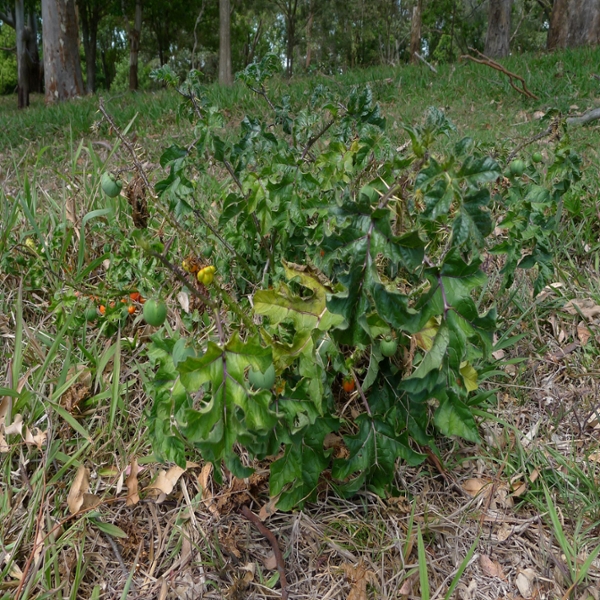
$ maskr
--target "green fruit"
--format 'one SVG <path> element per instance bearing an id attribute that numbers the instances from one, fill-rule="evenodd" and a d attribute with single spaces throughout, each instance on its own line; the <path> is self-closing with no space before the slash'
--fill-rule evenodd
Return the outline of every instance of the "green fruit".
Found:
<path id="1" fill-rule="evenodd" d="M 380 343 L 380 348 L 381 352 L 384 357 L 389 357 L 394 356 L 398 348 L 398 341 L 390 336 L 386 336 Z"/>
<path id="2" fill-rule="evenodd" d="M 525 162 L 521 160 L 513 160 L 510 164 L 510 173 L 515 176 L 518 177 L 522 176 L 526 166 Z"/>
<path id="3" fill-rule="evenodd" d="M 90 322 L 95 321 L 98 316 L 97 309 L 94 307 L 88 307 L 85 311 L 85 313 L 84 313 L 86 321 Z"/>
<path id="4" fill-rule="evenodd" d="M 149 299 L 144 303 L 143 310 L 143 319 L 150 325 L 157 327 L 161 326 L 165 322 L 167 314 L 167 308 L 165 303 L 161 300 Z"/>
<path id="5" fill-rule="evenodd" d="M 541 153 L 539 152 L 535 152 L 532 156 L 532 161 L 535 163 L 539 163 L 543 161 L 543 157 Z"/>
<path id="6" fill-rule="evenodd" d="M 275 371 L 274 366 L 272 363 L 263 374 L 260 370 L 255 370 L 251 368 L 248 373 L 248 378 L 251 385 L 256 389 L 271 389 L 275 382 Z"/>
<path id="7" fill-rule="evenodd" d="M 121 191 L 122 187 L 122 182 L 118 180 L 112 173 L 104 172 L 101 177 L 101 185 L 102 189 L 107 196 L 113 198 L 119 195 Z"/>
<path id="8" fill-rule="evenodd" d="M 205 246 L 202 250 L 202 254 L 204 257 L 209 258 L 212 256 L 214 249 L 212 246 Z"/>

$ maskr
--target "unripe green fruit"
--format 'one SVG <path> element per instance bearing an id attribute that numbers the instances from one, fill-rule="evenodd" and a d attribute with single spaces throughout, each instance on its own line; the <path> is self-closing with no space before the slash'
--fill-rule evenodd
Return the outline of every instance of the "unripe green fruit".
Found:
<path id="1" fill-rule="evenodd" d="M 260 370 L 250 369 L 248 373 L 248 379 L 251 385 L 256 389 L 271 389 L 275 382 L 275 371 L 274 366 L 272 363 L 263 374 Z"/>
<path id="2" fill-rule="evenodd" d="M 513 160 L 510 164 L 510 173 L 515 176 L 518 177 L 522 176 L 526 166 L 525 162 L 521 160 Z"/>
<path id="3" fill-rule="evenodd" d="M 101 177 L 101 185 L 102 189 L 106 195 L 112 198 L 116 197 L 120 194 L 122 187 L 122 182 L 118 180 L 112 173 L 104 172 Z"/>
<path id="4" fill-rule="evenodd" d="M 398 347 L 398 343 L 396 339 L 392 338 L 391 336 L 388 336 L 382 340 L 380 344 L 380 348 L 381 352 L 384 357 L 389 357 L 394 356 L 396 352 Z"/>
<path id="5" fill-rule="evenodd" d="M 165 322 L 167 314 L 167 308 L 165 303 L 161 300 L 149 299 L 144 303 L 143 310 L 143 319 L 150 325 L 157 327 L 161 326 Z"/>
<path id="6" fill-rule="evenodd" d="M 532 156 L 532 161 L 535 163 L 539 163 L 543 161 L 543 157 L 541 153 L 539 152 L 535 152 Z"/>

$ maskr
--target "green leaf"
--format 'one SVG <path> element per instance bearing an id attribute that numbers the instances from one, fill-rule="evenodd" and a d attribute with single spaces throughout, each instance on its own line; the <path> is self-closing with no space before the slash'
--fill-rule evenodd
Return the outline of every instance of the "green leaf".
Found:
<path id="1" fill-rule="evenodd" d="M 471 411 L 468 406 L 463 403 L 453 391 L 449 389 L 446 398 L 442 400 L 434 416 L 434 422 L 436 426 L 444 435 L 451 436 L 458 436 L 473 442 L 478 443 L 480 439 L 477 427 Z"/>
<path id="2" fill-rule="evenodd" d="M 446 323 L 442 322 L 435 336 L 431 350 L 426 354 L 421 362 L 409 379 L 422 378 L 433 370 L 440 370 L 450 339 L 448 327 Z"/>

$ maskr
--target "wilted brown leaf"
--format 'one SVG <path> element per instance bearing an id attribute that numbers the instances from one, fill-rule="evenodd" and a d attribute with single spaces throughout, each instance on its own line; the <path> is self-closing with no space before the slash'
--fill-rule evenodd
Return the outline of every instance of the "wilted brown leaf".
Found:
<path id="1" fill-rule="evenodd" d="M 258 517 L 263 522 L 277 512 L 277 503 L 279 499 L 279 496 L 272 498 L 270 498 L 268 502 L 262 506 L 259 512 Z"/>
<path id="2" fill-rule="evenodd" d="M 523 598 L 528 599 L 534 596 L 534 582 L 536 578 L 535 572 L 530 568 L 525 569 L 521 570 L 517 576 L 515 583 L 520 593 Z"/>
<path id="3" fill-rule="evenodd" d="M 480 565 L 484 573 L 489 576 L 498 578 L 505 581 L 505 576 L 502 568 L 500 564 L 496 561 L 492 560 L 489 556 L 485 555 L 480 555 Z"/>
<path id="4" fill-rule="evenodd" d="M 374 575 L 371 571 L 368 570 L 365 564 L 361 561 L 356 566 L 345 563 L 343 567 L 346 576 L 352 584 L 352 587 L 347 597 L 347 600 L 368 600 L 367 591 L 367 585 L 372 579 Z"/>
<path id="5" fill-rule="evenodd" d="M 26 426 L 24 440 L 27 445 L 36 445 L 40 450 L 46 442 L 47 436 L 47 432 L 41 430 L 37 427 L 33 429 L 33 432 Z"/>
<path id="6" fill-rule="evenodd" d="M 589 298 L 584 299 L 577 299 L 569 301 L 564 307 L 564 310 L 571 315 L 575 315 L 582 314 L 586 319 L 591 320 L 599 316 L 600 316 L 600 305 L 596 304 L 593 299 Z"/>
<path id="7" fill-rule="evenodd" d="M 67 504 L 70 512 L 73 514 L 77 513 L 83 505 L 84 500 L 83 495 L 88 492 L 89 484 L 89 472 L 82 463 L 78 469 L 75 479 L 72 485 L 67 498 Z"/>
<path id="8" fill-rule="evenodd" d="M 156 503 L 162 503 L 172 491 L 177 482 L 185 470 L 176 465 L 172 467 L 167 471 L 161 470 L 158 476 L 154 482 L 145 489 L 153 492 L 156 497 Z"/>
<path id="9" fill-rule="evenodd" d="M 215 502 L 214 497 L 209 484 L 210 475 L 212 474 L 213 468 L 212 463 L 206 463 L 197 478 L 199 486 L 200 486 L 203 500 L 210 511 L 214 516 L 221 516 Z"/>
<path id="10" fill-rule="evenodd" d="M 22 415 L 16 414 L 10 426 L 5 426 L 4 430 L 6 435 L 10 435 L 15 434 L 22 435 L 22 431 L 23 425 Z"/>
<path id="11" fill-rule="evenodd" d="M 125 485 L 127 486 L 127 491 L 126 506 L 130 506 L 134 505 L 138 503 L 140 499 L 138 491 L 138 462 L 135 456 L 130 463 L 130 472 L 128 476 L 125 481 Z"/>
<path id="12" fill-rule="evenodd" d="M 277 560 L 273 552 L 272 552 L 264 559 L 263 563 L 266 569 L 269 570 L 275 570 L 277 567 Z"/>
<path id="13" fill-rule="evenodd" d="M 582 320 L 577 327 L 577 335 L 580 342 L 582 346 L 585 346 L 591 337 L 591 333 L 588 327 Z"/>
<path id="14" fill-rule="evenodd" d="M 490 485 L 490 482 L 486 480 L 478 478 L 467 479 L 463 484 L 463 488 L 466 493 L 473 497 L 477 496 L 482 490 Z"/>

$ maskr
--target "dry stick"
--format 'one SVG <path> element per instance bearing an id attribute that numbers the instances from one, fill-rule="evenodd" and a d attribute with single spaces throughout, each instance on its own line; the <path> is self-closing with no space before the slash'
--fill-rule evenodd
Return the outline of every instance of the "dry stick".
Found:
<path id="1" fill-rule="evenodd" d="M 595 120 L 600 119 L 600 107 L 595 109 L 591 110 L 578 117 L 567 117 L 566 121 L 568 125 L 583 125 L 587 123 Z"/>
<path id="2" fill-rule="evenodd" d="M 241 513 L 251 522 L 252 522 L 262 535 L 267 538 L 273 550 L 276 561 L 278 573 L 280 577 L 281 593 L 282 600 L 288 600 L 288 593 L 284 559 L 277 540 L 275 536 L 245 504 L 241 509 Z"/>
<path id="3" fill-rule="evenodd" d="M 306 156 L 309 152 L 312 147 L 328 130 L 336 121 L 332 119 L 314 136 L 310 138 L 301 156 L 301 160 L 304 160 Z"/>
<path id="4" fill-rule="evenodd" d="M 515 149 L 511 151 L 507 158 L 507 163 L 510 163 L 515 156 L 524 148 L 534 142 L 551 135 L 555 132 L 555 128 L 551 125 L 549 128 L 542 132 L 530 138 L 518 145 Z"/>
<path id="5" fill-rule="evenodd" d="M 436 74 L 438 73 L 435 67 L 428 62 L 422 55 L 415 51 L 414 55 L 430 69 L 430 70 Z"/>
<path id="6" fill-rule="evenodd" d="M 524 79 L 520 76 L 507 70 L 501 65 L 485 55 L 478 51 L 471 48 L 469 50 L 476 52 L 480 58 L 469 55 L 462 55 L 461 58 L 467 59 L 477 63 L 488 66 L 508 76 L 510 85 L 518 92 L 532 99 L 538 100 L 539 98 L 528 89 Z M 514 78 L 521 83 L 522 88 L 517 87 L 513 81 Z"/>

